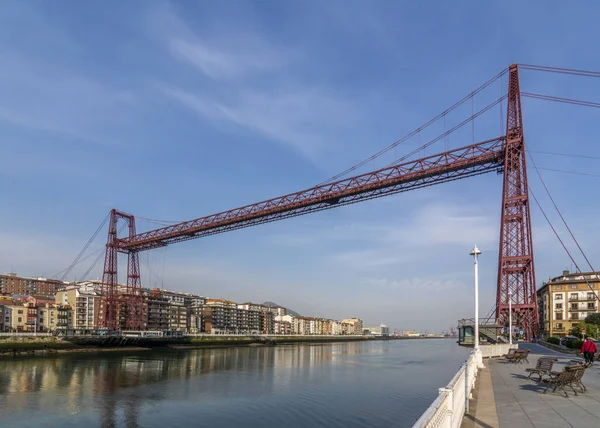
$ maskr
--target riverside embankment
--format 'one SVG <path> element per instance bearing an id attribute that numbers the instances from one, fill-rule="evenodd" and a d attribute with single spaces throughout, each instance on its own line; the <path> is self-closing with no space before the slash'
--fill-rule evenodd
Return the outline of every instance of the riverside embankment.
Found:
<path id="1" fill-rule="evenodd" d="M 240 335 L 222 336 L 207 335 L 187 337 L 173 339 L 155 338 L 129 338 L 89 336 L 72 337 L 66 338 L 40 334 L 35 336 L 27 335 L 8 335 L 0 336 L 0 357 L 29 357 L 71 353 L 134 352 L 151 351 L 155 349 L 166 350 L 176 350 L 208 348 L 256 346 L 272 346 L 296 343 L 306 343 L 310 344 L 378 340 L 391 340 L 387 338 L 382 338 L 362 335 L 336 336 L 249 336 Z"/>

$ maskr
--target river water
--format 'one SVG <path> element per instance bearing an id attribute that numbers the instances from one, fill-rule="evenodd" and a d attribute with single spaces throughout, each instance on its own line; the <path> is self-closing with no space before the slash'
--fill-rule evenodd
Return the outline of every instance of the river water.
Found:
<path id="1" fill-rule="evenodd" d="M 410 427 L 436 397 L 439 388 L 447 384 L 467 357 L 468 351 L 451 339 L 379 341 L 265 347 L 249 347 L 95 355 L 73 354 L 42 358 L 0 360 L 0 426 L 29 427 L 212 427 L 225 428 L 244 427 L 327 428 Z"/>

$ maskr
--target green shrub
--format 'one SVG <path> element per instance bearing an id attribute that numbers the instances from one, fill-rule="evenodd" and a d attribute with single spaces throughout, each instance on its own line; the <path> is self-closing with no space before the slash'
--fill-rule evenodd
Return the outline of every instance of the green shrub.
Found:
<path id="1" fill-rule="evenodd" d="M 547 342 L 552 344 L 559 345 L 560 343 L 560 339 L 556 337 L 549 337 L 547 340 Z"/>
<path id="2" fill-rule="evenodd" d="M 566 347 L 572 349 L 580 349 L 583 343 L 583 341 L 581 340 L 570 340 L 565 343 Z"/>

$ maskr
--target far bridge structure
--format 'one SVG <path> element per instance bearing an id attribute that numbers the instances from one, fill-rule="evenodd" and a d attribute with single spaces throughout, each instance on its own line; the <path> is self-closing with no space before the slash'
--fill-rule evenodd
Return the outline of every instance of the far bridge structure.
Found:
<path id="1" fill-rule="evenodd" d="M 520 66 L 513 64 L 480 88 L 508 73 L 508 91 L 492 105 L 507 101 L 506 134 L 474 144 L 417 159 L 394 164 L 385 168 L 347 178 L 332 180 L 308 189 L 211 215 L 140 233 L 136 231 L 135 216 L 115 209 L 111 211 L 103 275 L 102 296 L 98 321 L 99 327 L 111 331 L 119 330 L 124 311 L 126 330 L 143 330 L 143 306 L 138 253 L 183 241 L 200 238 L 373 199 L 491 172 L 503 174 L 497 288 L 494 318 L 499 326 L 507 325 L 508 321 L 509 295 L 512 300 L 513 324 L 523 329 L 527 341 L 538 334 L 538 314 L 530 208 L 519 74 L 519 67 L 534 69 L 538 66 Z M 118 273 L 118 253 L 127 254 L 127 295 L 125 305 L 119 296 Z M 128 227 L 128 236 L 118 237 L 118 221 L 125 221 Z M 472 116 L 472 120 L 489 107 Z"/>

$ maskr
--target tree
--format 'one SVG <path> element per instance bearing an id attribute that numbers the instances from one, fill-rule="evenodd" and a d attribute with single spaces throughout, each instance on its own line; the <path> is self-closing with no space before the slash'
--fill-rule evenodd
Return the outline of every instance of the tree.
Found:
<path id="1" fill-rule="evenodd" d="M 595 324 L 588 323 L 581 321 L 572 328 L 569 333 L 570 335 L 575 336 L 581 339 L 583 336 L 582 330 L 586 330 L 585 336 L 588 337 L 598 338 L 598 334 L 600 330 L 600 326 Z"/>
<path id="2" fill-rule="evenodd" d="M 585 319 L 585 322 L 588 324 L 594 324 L 600 326 L 600 313 L 589 314 Z"/>

